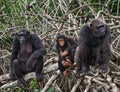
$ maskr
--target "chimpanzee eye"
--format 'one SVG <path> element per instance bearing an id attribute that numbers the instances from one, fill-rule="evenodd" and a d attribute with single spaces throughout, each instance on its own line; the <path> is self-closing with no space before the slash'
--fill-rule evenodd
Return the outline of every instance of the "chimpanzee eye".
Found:
<path id="1" fill-rule="evenodd" d="M 17 36 L 22 37 L 20 36 L 25 36 L 26 38 L 27 34 L 20 34 Z"/>
<path id="2" fill-rule="evenodd" d="M 104 28 L 104 25 L 99 25 L 98 28 Z"/>

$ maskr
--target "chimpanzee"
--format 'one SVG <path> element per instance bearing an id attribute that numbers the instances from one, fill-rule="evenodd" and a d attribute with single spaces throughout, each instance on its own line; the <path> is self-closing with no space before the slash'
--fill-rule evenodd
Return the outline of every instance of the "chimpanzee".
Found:
<path id="1" fill-rule="evenodd" d="M 16 34 L 13 42 L 13 46 L 12 51 L 10 63 L 10 77 L 12 80 L 17 79 L 19 84 L 24 84 L 25 82 L 24 78 L 22 77 L 29 72 L 35 71 L 36 75 L 36 77 L 38 81 L 39 82 L 43 80 L 43 76 L 41 74 L 43 67 L 43 55 L 47 54 L 46 53 L 46 50 L 38 36 L 34 34 L 31 34 L 28 30 L 24 29 L 20 29 L 18 33 Z"/>
<path id="2" fill-rule="evenodd" d="M 85 74 L 89 73 L 90 67 L 92 65 L 99 68 L 101 72 L 105 73 L 107 72 L 109 68 L 108 63 L 111 55 L 111 51 L 110 47 L 111 43 L 111 35 L 109 26 L 101 20 L 99 19 L 95 19 L 91 20 L 91 22 L 82 26 L 80 31 L 79 34 L 79 39 L 78 46 L 75 53 L 75 60 L 77 63 L 77 76 L 79 76 L 81 74 Z"/>
<path id="3" fill-rule="evenodd" d="M 60 70 L 62 74 L 66 76 L 68 73 L 67 69 L 69 66 L 73 67 L 74 65 L 74 58 L 75 50 L 77 46 L 76 42 L 71 38 L 69 38 L 62 34 L 59 34 L 57 35 L 56 44 L 57 42 L 56 47 L 59 59 L 58 62 L 59 71 Z"/>

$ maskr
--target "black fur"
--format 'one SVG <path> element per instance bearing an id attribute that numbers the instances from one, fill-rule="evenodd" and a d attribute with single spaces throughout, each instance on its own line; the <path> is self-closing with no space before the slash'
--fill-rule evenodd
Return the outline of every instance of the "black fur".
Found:
<path id="1" fill-rule="evenodd" d="M 97 68 L 97 66 L 103 71 L 107 71 L 108 69 L 108 64 L 111 54 L 110 43 L 111 45 L 111 37 L 110 30 L 108 26 L 109 25 L 107 25 L 100 20 L 98 19 L 94 19 L 89 23 L 91 24 L 87 24 L 83 25 L 80 31 L 79 36 L 79 45 L 76 51 L 76 56 L 77 56 L 76 60 L 77 64 L 77 73 L 81 71 L 83 72 L 81 73 L 88 73 L 88 72 L 90 69 L 90 65 L 96 66 Z M 99 31 L 100 30 L 95 30 L 95 27 L 99 25 L 100 24 L 104 25 L 105 30 L 104 28 L 103 32 L 104 30 L 104 35 L 103 33 L 101 37 L 101 35 Z M 97 31 L 96 34 L 95 33 L 94 35 L 95 31 Z"/>
<path id="2" fill-rule="evenodd" d="M 74 62 L 74 58 L 75 50 L 77 46 L 76 42 L 71 38 L 68 38 L 64 36 L 66 35 L 59 34 L 57 38 L 57 39 L 62 38 L 66 39 L 65 40 L 65 44 L 62 48 L 58 43 L 57 41 L 56 48 L 58 54 L 59 60 L 58 61 L 58 65 L 59 69 L 61 72 L 62 74 L 67 68 L 66 66 L 65 68 L 62 64 L 62 61 L 65 60 L 66 57 L 70 57 L 69 58 L 72 62 L 73 64 Z M 62 52 L 66 50 L 68 51 L 68 53 L 65 57 L 61 57 L 60 52 L 62 49 Z"/>
<path id="3" fill-rule="evenodd" d="M 37 79 L 40 80 L 42 79 L 42 75 L 41 74 L 43 67 L 43 55 L 47 54 L 46 53 L 46 50 L 38 36 L 34 34 L 30 34 L 27 36 L 29 36 L 26 43 L 22 44 L 21 45 L 19 39 L 18 34 L 17 34 L 14 39 L 13 44 L 12 53 L 10 63 L 10 78 L 14 80 L 15 79 L 21 80 L 26 73 L 30 72 L 35 71 Z M 18 32 L 19 34 L 22 30 L 23 32 L 23 29 Z M 27 30 L 24 29 L 26 33 Z"/>

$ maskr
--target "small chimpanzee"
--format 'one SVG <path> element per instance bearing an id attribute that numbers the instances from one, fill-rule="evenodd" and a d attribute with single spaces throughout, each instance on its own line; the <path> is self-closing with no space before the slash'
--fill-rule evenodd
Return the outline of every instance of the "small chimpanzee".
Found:
<path id="1" fill-rule="evenodd" d="M 79 42 L 78 46 L 76 50 L 75 56 L 75 60 L 73 60 L 77 62 L 77 73 L 78 77 L 81 73 L 84 74 L 85 74 L 89 72 L 91 64 L 92 65 L 98 67 L 101 71 L 105 73 L 107 72 L 109 68 L 108 67 L 108 63 L 111 55 L 111 51 L 110 47 L 111 43 L 111 37 L 110 30 L 107 24 L 106 24 L 99 19 L 93 19 L 91 22 L 82 26 L 80 31 L 79 38 Z"/>
<path id="2" fill-rule="evenodd" d="M 29 72 L 35 71 L 36 75 L 36 77 L 39 83 L 43 78 L 43 76 L 41 74 L 43 67 L 43 55 L 47 54 L 46 53 L 46 50 L 38 36 L 34 34 L 30 34 L 30 32 L 25 29 L 21 29 L 16 35 L 14 39 L 13 44 L 12 53 L 10 63 L 10 77 L 12 80 L 17 79 L 19 84 L 25 84 L 25 80 L 24 80 L 23 76 Z"/>
<path id="3" fill-rule="evenodd" d="M 66 35 L 60 34 L 57 35 L 57 41 L 56 39 L 57 42 L 56 47 L 59 59 L 58 62 L 58 66 L 60 70 L 63 74 L 64 75 L 66 76 L 68 74 L 67 70 L 68 66 L 75 66 L 73 65 L 74 63 L 74 58 L 75 50 L 77 46 L 76 42 L 72 39 L 67 37 L 64 36 Z"/>

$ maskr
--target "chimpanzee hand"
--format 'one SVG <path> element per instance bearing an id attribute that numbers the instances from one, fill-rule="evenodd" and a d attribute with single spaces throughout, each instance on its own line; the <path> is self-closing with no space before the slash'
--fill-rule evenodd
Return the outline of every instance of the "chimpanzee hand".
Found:
<path id="1" fill-rule="evenodd" d="M 31 58 L 30 57 L 27 61 L 27 68 L 28 68 L 32 69 L 32 65 L 33 59 Z"/>
<path id="2" fill-rule="evenodd" d="M 63 66 L 69 66 L 69 62 L 63 60 L 62 63 Z"/>
<path id="3" fill-rule="evenodd" d="M 64 56 L 68 54 L 68 51 L 65 51 L 61 53 L 61 56 Z"/>
<path id="4" fill-rule="evenodd" d="M 11 80 L 16 80 L 16 78 L 13 72 L 10 72 L 9 75 Z"/>

